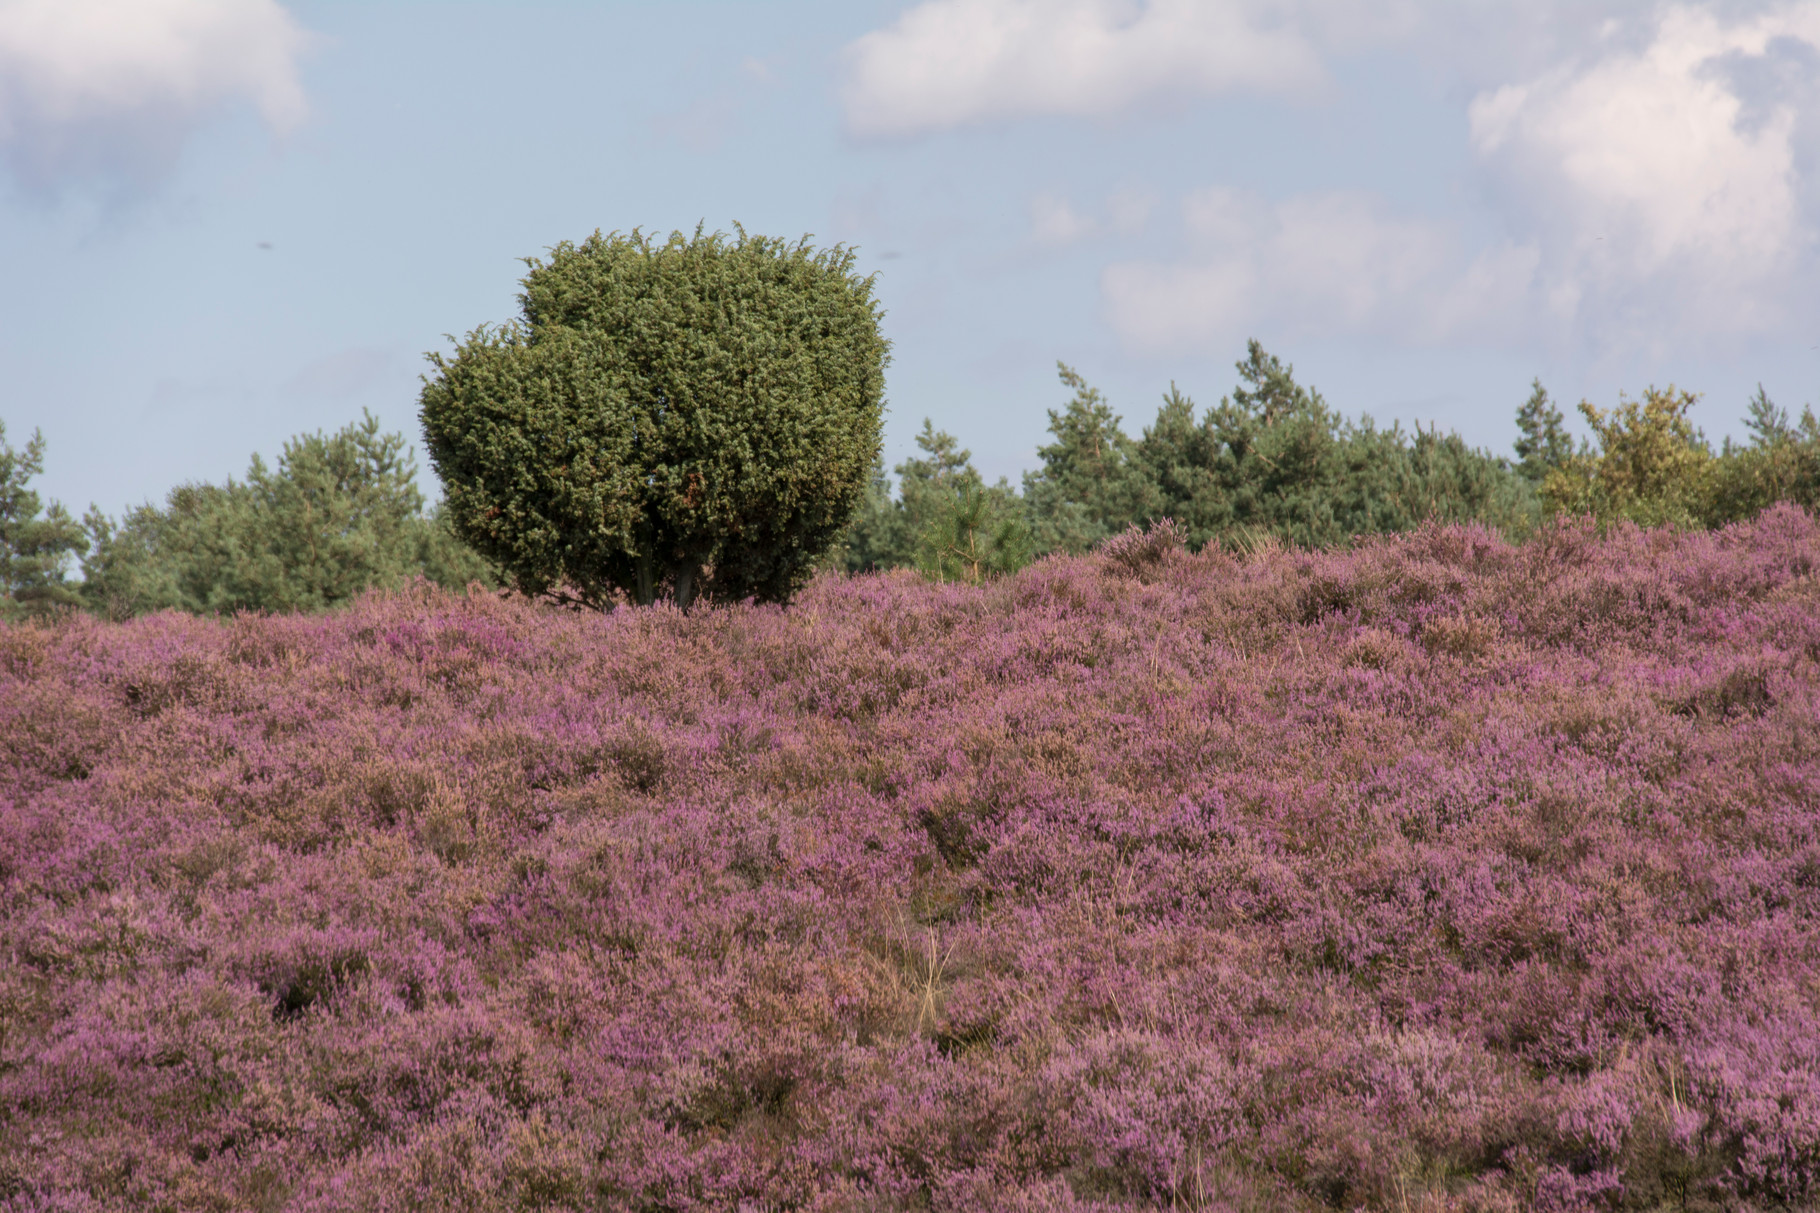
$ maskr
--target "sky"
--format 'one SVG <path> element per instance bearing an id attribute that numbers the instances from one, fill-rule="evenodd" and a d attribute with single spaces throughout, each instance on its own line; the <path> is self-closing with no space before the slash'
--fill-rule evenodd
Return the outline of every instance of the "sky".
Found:
<path id="1" fill-rule="evenodd" d="M 852 245 L 887 314 L 887 461 L 905 459 L 925 418 L 957 436 L 989 479 L 1036 467 L 1050 411 L 1066 404 L 1055 363 L 1075 366 L 1140 433 L 1172 382 L 1204 407 L 1232 391 L 1248 337 L 1258 339 L 1347 416 L 1438 426 L 1505 454 L 1516 436 L 1514 414 L 1537 377 L 1567 411 L 1672 383 L 1703 395 L 1693 417 L 1712 439 L 1736 435 L 1756 386 L 1795 411 L 1820 393 L 1820 1 L 1643 3 L 1632 0 L 805 0 L 519 3 L 293 0 L 0 0 L 0 419 L 15 447 L 40 428 L 48 446 L 38 489 L 74 509 L 119 513 L 187 481 L 224 481 L 299 432 L 337 429 L 369 410 L 415 444 L 433 497 L 416 408 L 425 353 L 516 313 L 523 259 L 598 231 L 724 229 Z"/>

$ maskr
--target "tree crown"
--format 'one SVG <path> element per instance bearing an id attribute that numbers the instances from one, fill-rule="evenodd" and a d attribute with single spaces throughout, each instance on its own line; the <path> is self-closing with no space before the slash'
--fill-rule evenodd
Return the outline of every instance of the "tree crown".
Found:
<path id="1" fill-rule="evenodd" d="M 888 344 L 880 334 L 873 279 L 853 273 L 854 252 L 747 234 L 702 233 L 611 233 L 553 247 L 547 259 L 528 258 L 518 322 L 473 331 L 450 358 L 433 353 L 422 396 L 425 438 L 458 531 L 531 593 L 599 609 L 623 596 L 645 604 L 664 592 L 686 607 L 698 590 L 723 599 L 787 600 L 846 525 L 866 492 L 878 445 Z"/>

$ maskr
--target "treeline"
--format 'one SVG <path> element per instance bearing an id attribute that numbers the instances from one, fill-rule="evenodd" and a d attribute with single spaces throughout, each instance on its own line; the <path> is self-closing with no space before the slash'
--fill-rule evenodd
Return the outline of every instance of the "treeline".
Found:
<path id="1" fill-rule="evenodd" d="M 955 438 L 924 421 L 916 455 L 888 471 L 878 459 L 864 504 L 825 562 L 850 573 L 910 566 L 941 580 L 979 581 L 1014 570 L 1045 554 L 1083 552 L 1130 527 L 1172 518 L 1192 546 L 1250 547 L 1268 541 L 1310 548 L 1347 544 L 1354 536 L 1406 531 L 1427 521 L 1480 522 L 1518 538 L 1558 511 L 1648 525 L 1709 527 L 1749 518 L 1777 500 L 1820 508 L 1820 428 L 1810 408 L 1794 419 L 1759 389 L 1748 410 L 1749 441 L 1712 447 L 1688 417 L 1695 395 L 1652 388 L 1610 410 L 1579 404 L 1592 438 L 1575 441 L 1561 412 L 1538 382 L 1519 411 L 1514 460 L 1469 446 L 1456 434 L 1345 419 L 1253 340 L 1232 394 L 1203 411 L 1172 385 L 1152 423 L 1133 438 L 1103 396 L 1066 365 L 1059 374 L 1074 396 L 1049 416 L 1049 440 L 1020 486 L 985 482 Z M 0 426 L 0 616 L 82 608 L 115 619 L 171 608 L 194 612 L 329 610 L 371 587 L 397 587 L 420 576 L 446 586 L 500 583 L 498 570 L 463 543 L 416 486 L 417 467 L 404 439 L 368 416 L 338 432 L 295 436 L 270 468 L 255 455 L 244 480 L 178 486 L 162 505 L 144 504 L 117 521 L 93 509 L 80 521 L 28 487 L 44 466 L 41 436 L 16 451 Z"/>
<path id="2" fill-rule="evenodd" d="M 849 572 L 911 565 L 941 579 L 975 579 L 1009 571 L 1046 552 L 1081 552 L 1128 528 L 1172 518 L 1195 550 L 1210 543 L 1243 548 L 1268 540 L 1311 549 L 1345 544 L 1355 536 L 1408 531 L 1427 521 L 1483 523 L 1517 539 L 1557 512 L 1644 525 L 1717 526 L 1752 517 L 1777 500 L 1820 507 L 1820 429 L 1810 408 L 1795 421 L 1760 389 L 1749 407 L 1750 442 L 1713 448 L 1687 416 L 1697 397 L 1674 389 L 1652 389 L 1610 411 L 1579 404 L 1593 438 L 1574 441 L 1562 413 L 1538 381 L 1519 411 L 1514 460 L 1469 446 L 1456 434 L 1347 420 L 1293 378 L 1293 369 L 1251 341 L 1233 394 L 1203 412 L 1172 385 L 1153 422 L 1134 439 L 1100 393 L 1064 364 L 1059 377 L 1075 394 L 1063 409 L 1049 411 L 1051 441 L 1038 449 L 1041 466 L 1024 474 L 1021 492 L 1004 480 L 987 486 L 955 439 L 926 422 L 917 442 L 922 454 L 896 466 L 896 489 L 879 463 L 870 494 L 836 559 Z"/>
<path id="3" fill-rule="evenodd" d="M 194 613 L 327 610 L 350 600 L 371 587 L 397 588 L 420 576 L 450 587 L 495 580 L 490 567 L 455 537 L 436 508 L 429 508 L 416 484 L 417 467 L 401 434 L 383 434 L 371 414 L 337 432 L 299 435 L 286 443 L 274 467 L 254 455 L 244 481 L 179 485 L 161 506 L 146 503 L 116 520 L 93 509 L 78 523 L 59 502 L 45 505 L 28 482 L 43 469 L 44 443 L 36 433 L 22 451 L 11 448 L 0 425 L 0 618 L 77 608 L 117 619 L 174 608 Z"/>

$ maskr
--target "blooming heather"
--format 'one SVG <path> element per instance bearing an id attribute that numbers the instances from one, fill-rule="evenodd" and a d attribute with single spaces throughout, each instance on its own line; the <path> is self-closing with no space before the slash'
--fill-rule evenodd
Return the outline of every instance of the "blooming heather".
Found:
<path id="1" fill-rule="evenodd" d="M 1517 547 L 1484 530 L 1435 527 L 1339 553 L 1186 554 L 1164 533 L 976 587 L 928 584 L 907 573 L 815 580 L 794 605 L 577 613 L 420 586 L 327 615 L 0 626 L 0 1210 L 1389 1209 L 1776 1208 L 1820 1203 L 1820 526 L 1788 506 L 1749 524 L 1704 534 L 1556 525 Z"/>

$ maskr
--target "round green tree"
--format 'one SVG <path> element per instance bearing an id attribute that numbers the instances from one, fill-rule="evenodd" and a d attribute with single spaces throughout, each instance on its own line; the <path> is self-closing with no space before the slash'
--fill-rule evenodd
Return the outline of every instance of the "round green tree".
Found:
<path id="1" fill-rule="evenodd" d="M 635 230 L 554 246 L 547 260 L 527 259 L 519 320 L 470 332 L 450 357 L 433 353 L 420 400 L 426 447 L 446 490 L 446 509 L 458 534 L 530 594 L 606 610 L 623 594 L 641 605 L 668 595 L 685 608 L 696 596 L 787 602 L 849 522 L 865 495 L 880 440 L 884 369 L 889 357 L 871 279 L 854 273 L 852 251 L 749 235 L 702 234 L 676 233 L 661 243 Z"/>

